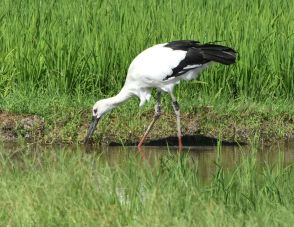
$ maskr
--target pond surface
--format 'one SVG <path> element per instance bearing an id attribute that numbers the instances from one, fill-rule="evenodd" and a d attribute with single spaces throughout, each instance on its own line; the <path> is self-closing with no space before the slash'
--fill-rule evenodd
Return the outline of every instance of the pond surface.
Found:
<path id="1" fill-rule="evenodd" d="M 201 146 L 185 148 L 182 153 L 187 155 L 194 163 L 198 165 L 198 170 L 199 176 L 203 179 L 208 179 L 214 174 L 217 167 L 216 162 L 219 160 L 224 170 L 232 170 L 238 166 L 242 158 L 251 156 L 255 159 L 258 166 L 282 164 L 282 165 L 287 166 L 294 164 L 294 142 L 289 142 L 287 143 L 274 144 L 271 146 L 263 146 L 255 147 L 247 145 L 243 146 Z M 45 152 L 67 152 L 73 155 L 77 152 L 81 152 L 86 154 L 95 158 L 99 157 L 100 161 L 106 162 L 110 165 L 118 165 L 133 155 L 141 157 L 150 163 L 155 163 L 165 156 L 171 156 L 179 154 L 176 147 L 166 147 L 146 146 L 139 152 L 136 147 L 108 146 L 101 146 L 103 147 L 93 146 L 88 147 L 77 145 L 73 146 L 55 145 L 45 146 L 30 144 L 24 145 L 20 145 L 12 143 L 5 143 L 0 148 L 0 152 L 4 152 L 9 154 L 16 163 L 19 155 L 24 153 L 28 154 L 41 155 Z"/>

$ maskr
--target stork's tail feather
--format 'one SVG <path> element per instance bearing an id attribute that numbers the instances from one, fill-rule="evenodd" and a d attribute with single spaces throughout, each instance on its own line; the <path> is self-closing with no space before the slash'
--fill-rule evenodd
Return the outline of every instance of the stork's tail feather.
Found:
<path id="1" fill-rule="evenodd" d="M 227 65 L 235 63 L 236 59 L 236 54 L 237 52 L 233 49 L 232 48 L 220 45 L 212 44 L 204 44 L 199 47 L 201 49 L 203 57 L 208 60 L 210 61 L 214 61 L 219 63 Z"/>

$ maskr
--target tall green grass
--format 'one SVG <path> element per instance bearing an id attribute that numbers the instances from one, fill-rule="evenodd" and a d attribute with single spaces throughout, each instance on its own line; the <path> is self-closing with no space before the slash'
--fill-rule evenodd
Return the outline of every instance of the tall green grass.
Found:
<path id="1" fill-rule="evenodd" d="M 24 149 L 10 153 L 1 146 L 0 157 L 0 220 L 1 226 L 103 226 L 232 226 L 292 226 L 294 219 L 294 196 L 293 192 L 294 182 L 294 176 L 293 167 L 283 167 L 282 161 L 261 166 L 257 161 L 257 154 L 254 147 L 251 153 L 243 156 L 234 169 L 227 171 L 222 162 L 221 148 L 218 149 L 220 155 L 209 165 L 216 166 L 210 180 L 203 181 L 198 173 L 197 159 L 191 159 L 187 153 L 181 155 L 173 154 L 162 155 L 150 162 L 147 160 L 143 161 L 140 156 L 132 152 L 128 152 L 117 161 L 105 160 L 100 153 L 86 154 L 79 150 L 75 152 L 66 150 L 48 150 L 41 152 L 38 147 L 35 152 Z"/>
<path id="2" fill-rule="evenodd" d="M 223 44 L 233 47 L 239 52 L 239 59 L 236 65 L 230 67 L 216 66 L 204 72 L 200 80 L 205 83 L 182 83 L 180 86 L 181 96 L 195 97 L 208 95 L 214 98 L 220 96 L 237 99 L 241 97 L 249 97 L 256 100 L 275 99 L 292 99 L 294 92 L 293 68 L 294 64 L 294 6 L 291 0 L 230 1 L 226 0 L 207 1 L 203 0 L 161 0 L 138 1 L 132 0 L 115 0 L 111 1 L 99 0 L 26 1 L 2 0 L 0 10 L 0 97 L 2 106 L 10 106 L 5 101 L 15 97 L 16 102 L 23 97 L 48 96 L 52 97 L 71 96 L 73 101 L 86 100 L 91 103 L 96 99 L 115 94 L 122 87 L 130 61 L 142 50 L 154 44 L 179 39 L 192 39 L 204 42 L 219 41 Z"/>

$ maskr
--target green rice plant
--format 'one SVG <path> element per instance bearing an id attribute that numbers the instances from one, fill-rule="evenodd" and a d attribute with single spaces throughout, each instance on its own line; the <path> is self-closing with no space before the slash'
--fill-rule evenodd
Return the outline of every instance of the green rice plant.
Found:
<path id="1" fill-rule="evenodd" d="M 292 0 L 280 0 L 273 2 L 269 0 L 261 1 L 206 1 L 202 0 L 186 1 L 159 1 L 153 0 L 141 2 L 132 0 L 122 1 L 118 0 L 110 1 L 79 0 L 75 1 L 64 0 L 60 1 L 37 1 L 33 0 L 28 2 L 19 1 L 3 0 L 1 4 L 0 15 L 0 62 L 3 69 L 0 78 L 0 93 L 2 98 L 19 90 L 24 92 L 36 89 L 39 96 L 45 91 L 55 96 L 63 94 L 76 96 L 87 95 L 91 98 L 99 98 L 113 94 L 119 91 L 124 81 L 128 66 L 133 58 L 142 50 L 157 43 L 180 39 L 194 39 L 204 42 L 219 41 L 223 44 L 234 47 L 239 53 L 239 60 L 235 66 L 230 67 L 216 66 L 206 71 L 200 79 L 205 84 L 187 83 L 180 84 L 181 97 L 204 95 L 214 96 L 220 92 L 222 96 L 236 98 L 244 96 L 260 100 L 271 98 L 284 99 L 293 97 L 294 85 L 293 75 L 294 43 L 294 21 Z"/>

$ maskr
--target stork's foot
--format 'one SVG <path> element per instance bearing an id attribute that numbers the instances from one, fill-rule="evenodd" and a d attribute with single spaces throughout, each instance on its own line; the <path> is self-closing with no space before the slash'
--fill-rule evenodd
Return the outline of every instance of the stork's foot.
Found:
<path id="1" fill-rule="evenodd" d="M 138 150 L 141 151 L 142 150 L 142 146 L 144 141 L 143 137 L 137 146 Z"/>

